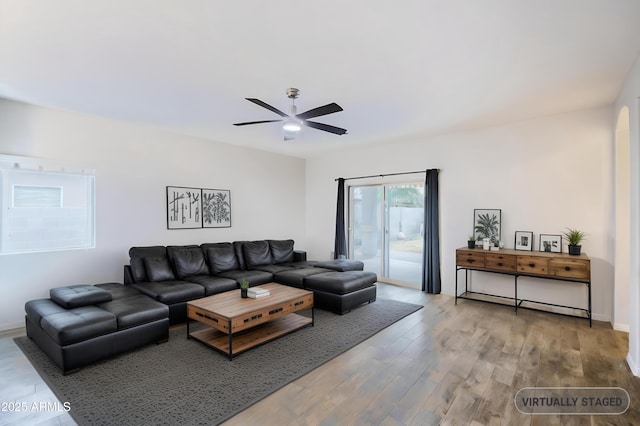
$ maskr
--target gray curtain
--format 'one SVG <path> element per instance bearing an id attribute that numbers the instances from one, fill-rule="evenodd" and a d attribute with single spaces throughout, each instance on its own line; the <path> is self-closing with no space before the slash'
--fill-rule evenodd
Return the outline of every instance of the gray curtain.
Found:
<path id="1" fill-rule="evenodd" d="M 344 197 L 345 185 L 345 180 L 339 177 L 338 182 L 337 204 L 336 219 L 335 241 L 334 250 L 334 258 L 338 259 L 342 254 L 345 258 L 347 254 L 345 226 L 345 201 Z"/>
<path id="2" fill-rule="evenodd" d="M 424 210 L 424 240 L 423 263 L 423 271 L 422 290 L 428 293 L 437 294 L 441 293 L 441 278 L 439 248 L 439 213 L 438 190 L 438 169 L 430 169 L 426 171 Z"/>

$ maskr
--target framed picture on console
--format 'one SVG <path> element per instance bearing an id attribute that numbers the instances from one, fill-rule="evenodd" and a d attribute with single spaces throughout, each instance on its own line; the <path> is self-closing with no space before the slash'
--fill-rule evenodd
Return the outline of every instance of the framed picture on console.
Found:
<path id="1" fill-rule="evenodd" d="M 167 229 L 179 229 L 202 228 L 202 221 L 201 210 L 202 212 L 201 198 L 202 192 L 200 188 L 190 188 L 186 187 L 166 186 L 167 206 Z"/>
<path id="2" fill-rule="evenodd" d="M 474 209 L 474 234 L 476 241 L 481 240 L 484 238 L 490 238 L 491 240 L 496 242 L 501 240 L 501 209 Z"/>
<path id="3" fill-rule="evenodd" d="M 533 251 L 533 232 L 527 231 L 515 231 L 515 241 L 514 246 L 515 250 Z"/>
<path id="4" fill-rule="evenodd" d="M 231 209 L 230 190 L 212 189 L 202 189 L 202 226 L 205 228 L 212 228 L 231 227 Z"/>
<path id="5" fill-rule="evenodd" d="M 562 253 L 562 236 L 553 234 L 540 234 L 539 251 L 547 252 Z"/>

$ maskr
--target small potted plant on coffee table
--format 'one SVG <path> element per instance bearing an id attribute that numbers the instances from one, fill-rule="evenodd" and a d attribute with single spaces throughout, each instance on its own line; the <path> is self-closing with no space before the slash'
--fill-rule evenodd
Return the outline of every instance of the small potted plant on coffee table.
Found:
<path id="1" fill-rule="evenodd" d="M 239 282 L 241 290 L 241 297 L 243 298 L 247 298 L 248 296 L 248 289 L 250 284 L 249 283 L 245 278 L 243 278 L 239 280 Z"/>
<path id="2" fill-rule="evenodd" d="M 570 255 L 580 255 L 581 251 L 581 247 L 580 243 L 584 238 L 585 240 L 586 234 L 582 231 L 576 229 L 569 228 L 563 233 L 563 237 L 567 240 L 568 244 L 568 250 Z"/>

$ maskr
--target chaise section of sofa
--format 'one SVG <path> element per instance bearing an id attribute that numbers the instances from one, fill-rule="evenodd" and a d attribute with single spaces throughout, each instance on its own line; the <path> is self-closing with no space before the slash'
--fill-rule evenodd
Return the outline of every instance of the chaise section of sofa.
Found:
<path id="1" fill-rule="evenodd" d="M 50 299 L 40 299 L 29 301 L 25 304 L 25 317 L 27 336 L 32 339 L 66 375 L 94 362 L 126 352 L 154 342 L 158 343 L 166 341 L 169 335 L 169 310 L 167 306 L 151 299 L 135 290 L 116 283 L 94 285 L 77 285 L 50 289 Z"/>

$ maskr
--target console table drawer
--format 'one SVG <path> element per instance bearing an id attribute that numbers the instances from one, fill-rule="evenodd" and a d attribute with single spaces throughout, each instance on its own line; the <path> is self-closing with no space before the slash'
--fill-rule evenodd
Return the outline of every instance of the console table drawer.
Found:
<path id="1" fill-rule="evenodd" d="M 491 253 L 486 253 L 486 260 L 485 264 L 487 269 L 501 270 L 508 271 L 516 271 L 516 256 L 510 255 L 499 254 Z"/>
<path id="2" fill-rule="evenodd" d="M 456 253 L 456 263 L 458 266 L 480 268 L 485 268 L 485 253 L 479 251 L 465 250 L 458 250 Z"/>
<path id="3" fill-rule="evenodd" d="M 548 259 L 543 258 L 538 256 L 518 256 L 517 263 L 517 268 L 518 272 L 540 275 L 548 275 Z"/>
<path id="4" fill-rule="evenodd" d="M 559 277 L 580 279 L 589 280 L 590 278 L 590 263 L 588 260 L 578 259 L 549 259 L 549 275 Z"/>

